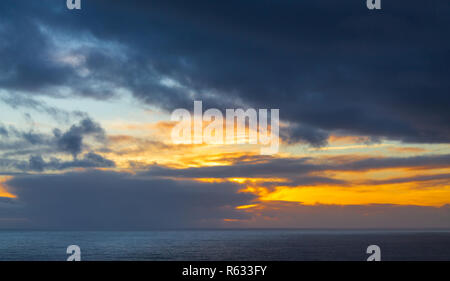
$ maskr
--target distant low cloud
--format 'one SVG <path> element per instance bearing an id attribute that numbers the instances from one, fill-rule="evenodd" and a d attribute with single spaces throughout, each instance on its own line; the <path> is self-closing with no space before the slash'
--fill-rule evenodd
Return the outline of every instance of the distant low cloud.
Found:
<path id="1" fill-rule="evenodd" d="M 51 175 L 17 176 L 7 182 L 11 192 L 19 197 L 14 200 L 9 200 L 0 206 L 2 216 L 8 215 L 12 218 L 26 218 L 25 222 L 21 219 L 19 227 L 46 229 L 146 229 L 170 228 L 217 227 L 223 225 L 223 219 L 244 219 L 249 218 L 248 214 L 238 211 L 234 207 L 247 204 L 253 200 L 256 196 L 245 193 L 238 193 L 240 185 L 231 183 L 217 184 L 202 183 L 190 181 L 178 181 L 157 179 L 149 177 L 138 177 L 131 174 L 99 171 L 88 171 Z M 0 228 L 6 226 L 0 219 Z"/>

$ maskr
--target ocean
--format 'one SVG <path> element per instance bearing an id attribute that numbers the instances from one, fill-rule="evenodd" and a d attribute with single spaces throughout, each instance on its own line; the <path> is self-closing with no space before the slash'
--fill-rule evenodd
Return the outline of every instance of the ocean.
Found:
<path id="1" fill-rule="evenodd" d="M 69 245 L 78 245 L 81 250 L 81 260 L 97 260 L 106 261 L 110 260 L 149 261 L 257 261 L 330 261 L 337 260 L 364 261 L 370 256 L 366 252 L 368 245 L 378 245 L 381 250 L 381 260 L 450 260 L 450 231 L 415 231 L 329 230 L 190 230 L 180 231 L 175 231 L 0 231 L 0 260 L 5 261 L 24 260 L 29 261 L 42 260 L 65 261 L 69 255 L 65 252 Z"/>

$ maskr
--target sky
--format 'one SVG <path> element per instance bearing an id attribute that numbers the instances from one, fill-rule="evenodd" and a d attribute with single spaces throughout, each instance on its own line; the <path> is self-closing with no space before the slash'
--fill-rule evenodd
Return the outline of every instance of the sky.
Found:
<path id="1" fill-rule="evenodd" d="M 450 222 L 450 54 L 450 3 L 444 0 L 422 1 L 414 0 L 382 1 L 382 10 L 368 10 L 364 0 L 340 1 L 231 0 L 227 1 L 130 1 L 82 0 L 82 10 L 68 10 L 64 0 L 4 0 L 0 5 L 0 229 L 112 229 L 117 230 L 211 228 L 450 228 Z M 280 109 L 279 152 L 261 156 L 259 144 L 177 144 L 171 140 L 171 131 L 176 124 L 170 115 L 177 107 L 193 111 L 194 101 L 202 101 L 204 109 Z"/>

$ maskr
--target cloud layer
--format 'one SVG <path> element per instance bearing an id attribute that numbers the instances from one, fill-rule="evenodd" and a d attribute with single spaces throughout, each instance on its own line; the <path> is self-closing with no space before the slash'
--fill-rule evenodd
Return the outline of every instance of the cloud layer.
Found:
<path id="1" fill-rule="evenodd" d="M 7 183 L 11 190 L 19 196 L 17 200 L 10 201 L 10 205 L 2 206 L 2 214 L 15 214 L 16 218 L 26 218 L 26 222 L 17 226 L 30 228 L 63 229 L 146 229 L 171 228 L 208 227 L 222 226 L 224 219 L 240 219 L 248 217 L 248 214 L 236 212 L 235 207 L 247 203 L 256 197 L 250 194 L 237 193 L 240 186 L 232 183 L 220 184 L 211 184 L 186 181 L 181 182 L 151 178 L 134 177 L 130 174 L 122 173 L 95 171 L 54 175 L 18 176 Z"/>

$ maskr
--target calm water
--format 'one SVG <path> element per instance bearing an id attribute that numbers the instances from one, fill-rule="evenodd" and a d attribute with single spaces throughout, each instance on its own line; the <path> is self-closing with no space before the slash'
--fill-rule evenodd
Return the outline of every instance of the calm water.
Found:
<path id="1" fill-rule="evenodd" d="M 0 231 L 0 260 L 63 260 L 67 258 L 66 249 L 68 245 L 75 244 L 80 246 L 82 260 L 270 260 L 365 260 L 368 256 L 365 252 L 368 245 L 375 244 L 381 247 L 381 254 L 382 260 L 450 260 L 450 231 L 340 231 L 286 230 L 213 230 L 209 231 L 162 231 L 116 232 L 106 231 L 102 232 L 16 231 Z"/>

